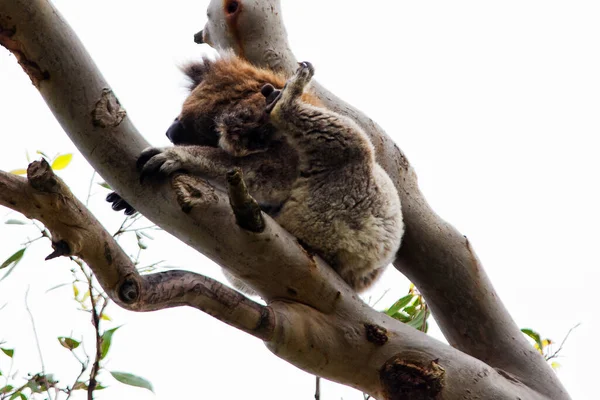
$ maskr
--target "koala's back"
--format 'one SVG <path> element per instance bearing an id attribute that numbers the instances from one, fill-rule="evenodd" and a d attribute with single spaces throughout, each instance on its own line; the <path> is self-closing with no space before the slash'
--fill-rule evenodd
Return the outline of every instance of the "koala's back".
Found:
<path id="1" fill-rule="evenodd" d="M 373 147 L 367 135 L 352 119 L 323 108 L 306 103 L 300 96 L 311 79 L 314 72 L 311 64 L 304 62 L 270 106 L 272 123 L 285 134 L 293 147 L 297 149 L 299 157 L 298 167 L 299 175 L 292 188 L 289 198 L 276 218 L 280 224 L 327 260 L 343 279 L 357 291 L 365 290 L 380 276 L 386 266 L 392 262 L 399 247 L 404 231 L 399 195 L 392 181 L 376 161 Z"/>
<path id="2" fill-rule="evenodd" d="M 306 177 L 300 176 L 294 183 L 288 199 L 275 219 L 291 233 L 300 239 L 302 243 L 323 257 L 351 287 L 360 292 L 370 287 L 393 260 L 398 249 L 403 232 L 403 224 L 400 209 L 400 203 L 396 189 L 388 175 L 376 162 L 350 162 L 328 171 Z"/>

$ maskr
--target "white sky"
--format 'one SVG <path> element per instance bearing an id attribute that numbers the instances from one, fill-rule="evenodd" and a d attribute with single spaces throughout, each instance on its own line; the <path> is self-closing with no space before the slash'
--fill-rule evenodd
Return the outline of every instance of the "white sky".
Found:
<path id="1" fill-rule="evenodd" d="M 380 123 L 407 154 L 418 174 L 422 190 L 435 210 L 469 237 L 501 297 L 519 326 L 532 328 L 559 342 L 573 325 L 582 323 L 563 348 L 558 375 L 574 399 L 591 399 L 598 353 L 598 253 L 600 236 L 598 136 L 600 129 L 600 3 L 593 1 L 509 1 L 499 2 L 457 1 L 402 2 L 284 1 L 284 17 L 296 56 L 314 63 L 319 81 Z M 136 398 L 141 399 L 199 398 L 204 399 L 311 399 L 314 393 L 314 378 L 272 355 L 260 342 L 196 310 L 181 308 L 137 315 L 114 307 L 108 310 L 116 325 L 125 324 L 116 334 L 107 368 L 135 373 L 153 382 L 156 396 L 140 389 L 129 389 L 104 375 L 102 382 L 112 387 L 97 394 L 98 399 Z M 110 0 L 55 0 L 56 5 L 77 32 L 141 132 L 155 145 L 167 145 L 165 133 L 186 95 L 177 64 L 199 57 L 209 50 L 192 42 L 192 35 L 204 26 L 207 1 L 133 2 Z M 78 374 L 78 365 L 56 341 L 56 336 L 92 334 L 87 315 L 76 311 L 68 287 L 45 294 L 46 289 L 71 280 L 67 260 L 43 261 L 51 246 L 41 241 L 29 250 L 23 263 L 0 286 L 0 332 L 0 338 L 16 349 L 16 365 L 23 374 L 40 369 L 32 333 L 23 304 L 25 289 L 30 285 L 30 304 L 37 321 L 46 369 L 69 381 Z M 26 166 L 25 152 L 76 153 L 72 165 L 60 174 L 78 195 L 85 197 L 92 171 L 67 138 L 13 57 L 0 47 L 0 169 L 7 170 Z M 220 277 L 218 267 L 165 235 L 157 232 L 141 262 L 147 264 L 164 259 L 171 265 Z M 0 224 L 0 262 L 18 249 L 20 243 L 37 234 L 27 227 Z M 376 298 L 387 288 L 392 288 L 380 306 L 386 306 L 407 291 L 407 281 L 393 268 L 368 296 Z M 104 189 L 94 187 L 91 208 L 113 233 L 122 220 L 103 203 Z M 323 384 L 321 399 L 363 399 L 359 392 L 328 382 Z M 2 208 L 1 220 L 19 216 Z M 0 368 L 7 368 L 6 358 L 0 357 Z"/>

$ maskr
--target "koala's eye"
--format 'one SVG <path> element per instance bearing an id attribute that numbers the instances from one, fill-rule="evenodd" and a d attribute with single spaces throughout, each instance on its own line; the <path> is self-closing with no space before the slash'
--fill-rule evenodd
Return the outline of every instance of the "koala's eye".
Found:
<path id="1" fill-rule="evenodd" d="M 239 8 L 239 1 L 233 0 L 232 0 L 228 2 L 226 6 L 226 10 L 227 14 L 232 14 L 236 12 Z"/>

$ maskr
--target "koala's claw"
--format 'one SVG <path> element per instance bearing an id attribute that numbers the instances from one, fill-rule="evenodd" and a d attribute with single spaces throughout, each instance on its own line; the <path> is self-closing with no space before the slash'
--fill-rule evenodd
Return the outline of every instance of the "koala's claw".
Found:
<path id="1" fill-rule="evenodd" d="M 314 66 L 309 61 L 298 62 L 299 66 L 296 72 L 296 76 L 294 77 L 296 81 L 301 81 L 305 85 L 311 80 L 314 75 L 315 71 Z"/>
<path id="2" fill-rule="evenodd" d="M 118 211 L 124 210 L 124 214 L 129 216 L 135 214 L 137 211 L 119 195 L 115 192 L 112 192 L 107 195 L 106 200 L 107 202 L 112 203 L 111 206 L 113 210 Z"/>
<path id="3" fill-rule="evenodd" d="M 161 154 L 162 150 L 157 148 L 151 147 L 144 149 L 138 158 L 136 163 L 136 167 L 138 171 L 141 171 L 143 167 L 147 164 L 148 161 L 156 155 Z"/>
<path id="4" fill-rule="evenodd" d="M 140 177 L 140 183 L 142 183 L 148 178 L 153 178 L 157 180 L 164 179 L 173 173 L 179 171 L 183 171 L 185 162 L 185 152 L 179 151 L 182 149 L 175 147 L 166 149 L 148 148 L 142 152 L 137 162 L 138 169 L 141 170 Z"/>

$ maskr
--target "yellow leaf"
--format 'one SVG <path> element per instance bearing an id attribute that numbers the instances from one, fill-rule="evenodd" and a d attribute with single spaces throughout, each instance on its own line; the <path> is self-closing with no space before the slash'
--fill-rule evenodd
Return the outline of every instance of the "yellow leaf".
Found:
<path id="1" fill-rule="evenodd" d="M 73 283 L 73 288 L 74 296 L 77 300 L 78 294 L 79 296 L 79 291 L 75 283 Z"/>
<path id="2" fill-rule="evenodd" d="M 544 339 L 542 342 L 542 347 L 545 348 L 550 344 L 551 344 L 551 341 L 548 339 Z"/>
<path id="3" fill-rule="evenodd" d="M 104 320 L 108 321 L 112 321 L 112 320 L 108 315 L 103 313 L 101 316 L 101 319 Z"/>
<path id="4" fill-rule="evenodd" d="M 553 369 L 557 369 L 561 367 L 560 363 L 556 362 L 552 362 L 551 365 L 551 366 Z"/>
<path id="5" fill-rule="evenodd" d="M 12 174 L 19 175 L 25 175 L 27 174 L 27 170 L 25 169 L 15 169 L 9 172 Z"/>
<path id="6" fill-rule="evenodd" d="M 53 161 L 51 166 L 53 170 L 60 170 L 65 168 L 71 162 L 72 158 L 72 153 L 67 153 L 69 154 L 64 154 L 59 156 Z"/>

